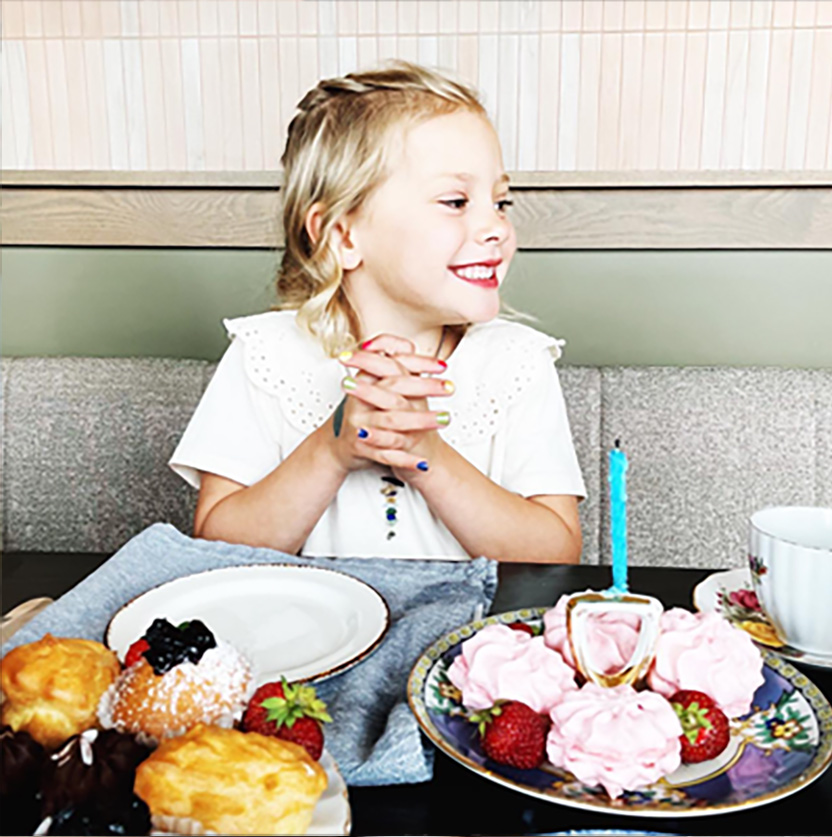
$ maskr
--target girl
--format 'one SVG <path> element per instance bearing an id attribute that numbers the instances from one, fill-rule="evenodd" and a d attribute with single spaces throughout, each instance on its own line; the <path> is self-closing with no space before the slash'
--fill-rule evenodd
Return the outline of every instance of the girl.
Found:
<path id="1" fill-rule="evenodd" d="M 577 562 L 582 548 L 577 505 L 585 491 L 550 350 L 560 342 L 525 325 L 499 319 L 499 290 L 516 248 L 498 139 L 476 94 L 467 87 L 417 65 L 399 62 L 386 69 L 322 81 L 304 97 L 290 125 L 283 159 L 285 253 L 277 283 L 281 310 L 224 321 L 232 341 L 169 464 L 199 490 L 194 536 L 268 547 L 301 555 L 457 559 L 483 555 L 501 561 Z"/>

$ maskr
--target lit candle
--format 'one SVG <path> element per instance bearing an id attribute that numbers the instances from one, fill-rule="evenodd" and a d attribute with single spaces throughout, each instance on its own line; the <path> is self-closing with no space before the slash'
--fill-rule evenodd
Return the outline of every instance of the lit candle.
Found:
<path id="1" fill-rule="evenodd" d="M 620 448 L 620 442 L 616 439 L 614 448 L 609 451 L 609 468 L 611 523 L 612 562 L 613 584 L 611 592 L 622 594 L 627 592 L 627 543 L 626 520 L 626 473 L 628 466 L 626 455 Z"/>

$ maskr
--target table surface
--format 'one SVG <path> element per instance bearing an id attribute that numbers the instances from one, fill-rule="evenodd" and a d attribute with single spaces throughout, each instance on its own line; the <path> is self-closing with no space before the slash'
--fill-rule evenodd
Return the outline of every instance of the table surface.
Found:
<path id="1" fill-rule="evenodd" d="M 354 835 L 532 835 L 576 829 L 595 831 L 610 829 L 659 832 L 676 835 L 742 835 L 829 834 L 832 827 L 832 768 L 812 784 L 787 798 L 747 810 L 712 816 L 653 818 L 625 817 L 576 809 L 531 797 L 489 781 L 437 751 L 433 780 L 415 785 L 349 789 Z M 2 556 L 2 609 L 4 613 L 25 599 L 45 595 L 56 599 L 106 560 L 107 555 L 7 553 Z M 550 607 L 562 593 L 609 586 L 609 567 L 517 565 L 500 566 L 500 586 L 491 612 L 499 613 L 525 607 Z M 692 607 L 692 588 L 712 571 L 670 568 L 630 568 L 629 579 L 630 589 L 657 597 L 667 606 Z M 807 676 L 832 700 L 832 670 L 804 667 Z"/>

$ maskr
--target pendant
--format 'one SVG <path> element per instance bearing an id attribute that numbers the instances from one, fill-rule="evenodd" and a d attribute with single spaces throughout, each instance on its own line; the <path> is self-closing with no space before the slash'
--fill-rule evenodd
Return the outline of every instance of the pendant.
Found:
<path id="1" fill-rule="evenodd" d="M 385 539 L 390 540 L 396 535 L 395 528 L 397 520 L 397 515 L 396 498 L 400 490 L 405 487 L 404 482 L 391 475 L 385 475 L 380 478 L 384 484 L 379 492 L 385 497 L 385 517 L 389 530 Z"/>

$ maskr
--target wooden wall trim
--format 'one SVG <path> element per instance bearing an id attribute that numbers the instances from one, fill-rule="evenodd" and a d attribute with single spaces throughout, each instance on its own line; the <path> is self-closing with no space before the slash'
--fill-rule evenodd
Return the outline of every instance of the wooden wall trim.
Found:
<path id="1" fill-rule="evenodd" d="M 716 176 L 704 183 L 699 173 L 691 173 L 691 179 L 653 173 L 587 173 L 520 172 L 512 174 L 513 217 L 520 249 L 832 249 L 832 172 L 787 173 L 732 173 L 734 180 Z M 4 172 L 0 225 L 3 246 L 226 248 L 271 249 L 282 246 L 279 172 L 187 173 L 171 172 Z"/>
<path id="2" fill-rule="evenodd" d="M 744 171 L 516 171 L 510 173 L 512 186 L 528 188 L 615 188 L 709 187 L 832 186 L 832 171 Z M 282 185 L 282 171 L 134 171 L 0 170 L 0 183 L 5 186 L 110 187 L 151 188 L 155 187 L 250 188 L 275 189 Z"/>

